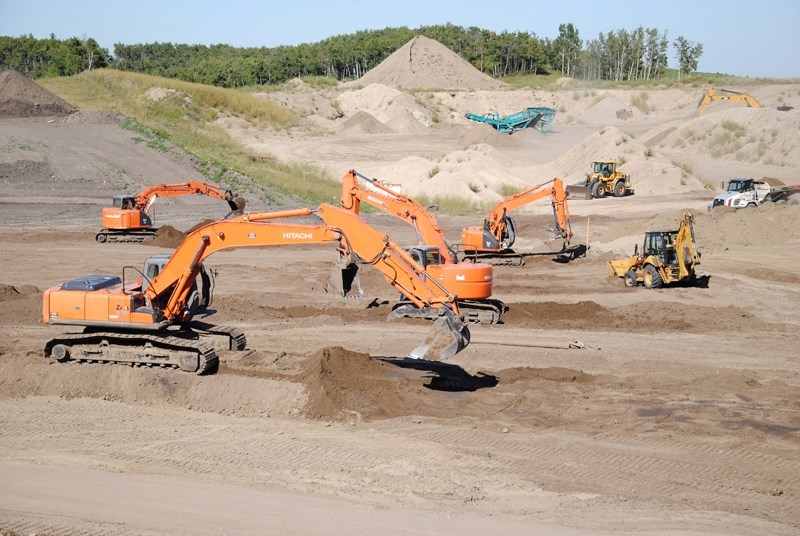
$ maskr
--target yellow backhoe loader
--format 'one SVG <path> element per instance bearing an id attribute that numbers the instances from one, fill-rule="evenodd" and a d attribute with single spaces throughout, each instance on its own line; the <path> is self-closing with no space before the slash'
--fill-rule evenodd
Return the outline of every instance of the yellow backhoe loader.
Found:
<path id="1" fill-rule="evenodd" d="M 646 233 L 642 249 L 640 254 L 637 244 L 632 257 L 608 262 L 608 276 L 622 277 L 626 287 L 634 287 L 640 284 L 649 289 L 660 288 L 664 285 L 679 283 L 694 284 L 696 279 L 696 266 L 700 264 L 700 254 L 697 250 L 693 226 L 693 216 L 686 212 L 677 231 L 651 231 Z"/>

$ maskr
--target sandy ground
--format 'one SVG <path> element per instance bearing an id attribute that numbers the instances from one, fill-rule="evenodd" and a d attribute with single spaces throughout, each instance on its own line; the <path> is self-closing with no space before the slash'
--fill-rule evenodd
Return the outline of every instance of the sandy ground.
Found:
<path id="1" fill-rule="evenodd" d="M 517 250 L 528 253 L 524 267 L 495 267 L 495 296 L 510 306 L 502 325 L 472 326 L 472 344 L 445 364 L 403 359 L 431 327 L 422 321 L 386 321 L 388 306 L 366 309 L 365 301 L 390 301 L 394 294 L 376 273 L 362 273 L 368 300 L 347 304 L 322 290 L 336 253 L 329 247 L 242 249 L 217 254 L 207 262 L 218 272 L 213 321 L 240 326 L 248 335 L 248 351 L 223 353 L 219 372 L 206 378 L 177 372 L 106 365 L 57 365 L 41 358 L 43 344 L 61 329 L 40 323 L 42 289 L 88 272 L 119 274 L 124 265 L 140 265 L 147 256 L 171 250 L 149 244 L 95 244 L 99 211 L 110 195 L 177 176 L 197 177 L 189 158 L 147 150 L 114 124 L 0 119 L 0 476 L 0 530 L 15 534 L 81 535 L 232 534 L 800 534 L 800 366 L 795 345 L 800 315 L 800 207 L 770 206 L 746 212 L 704 212 L 712 193 L 696 177 L 668 192 L 655 187 L 627 198 L 570 202 L 575 245 L 589 241 L 589 255 L 563 264 L 548 240 L 549 207 L 541 204 L 519 213 Z M 381 168 L 407 158 L 462 151 L 458 135 L 431 126 L 425 133 L 351 137 L 346 133 L 255 133 L 282 158 L 304 153 L 320 166 Z M 703 285 L 697 288 L 629 289 L 606 276 L 605 260 L 629 253 L 647 228 L 673 227 L 686 209 L 695 211 Z M 562 124 L 549 136 L 528 132 L 516 145 L 490 144 L 493 159 L 518 163 L 533 146 L 544 148 L 530 159 L 543 166 L 602 135 L 591 124 Z M 187 230 L 200 219 L 220 217 L 227 207 L 214 200 L 193 197 L 165 200 L 157 206 L 157 223 Z M 367 221 L 402 242 L 412 235 L 402 223 L 375 213 Z M 438 217 L 451 240 L 481 216 Z M 704 167 L 733 175 L 734 162 L 697 154 Z"/>

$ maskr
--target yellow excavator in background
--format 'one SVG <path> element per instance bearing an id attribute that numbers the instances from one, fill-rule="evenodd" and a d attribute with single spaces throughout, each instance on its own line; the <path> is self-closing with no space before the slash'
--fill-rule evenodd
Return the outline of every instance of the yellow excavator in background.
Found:
<path id="1" fill-rule="evenodd" d="M 695 117 L 700 117 L 711 103 L 715 101 L 727 101 L 747 104 L 748 107 L 755 108 L 763 107 L 756 98 L 746 93 L 733 91 L 732 90 L 717 88 L 707 88 L 698 105 Z"/>
<path id="2" fill-rule="evenodd" d="M 700 254 L 697 250 L 693 224 L 693 216 L 686 212 L 677 231 L 651 231 L 646 233 L 641 253 L 636 245 L 634 253 L 630 258 L 609 261 L 607 266 L 609 276 L 622 277 L 625 287 L 634 287 L 640 284 L 649 289 L 661 288 L 664 284 L 683 283 L 693 284 L 696 279 L 696 266 L 700 264 Z"/>
<path id="3" fill-rule="evenodd" d="M 550 181 L 535 185 L 522 192 L 509 197 L 497 204 L 479 226 L 472 226 L 462 229 L 461 245 L 466 260 L 480 261 L 484 259 L 489 260 L 494 264 L 524 264 L 523 256 L 514 252 L 511 248 L 516 239 L 516 226 L 509 213 L 514 210 L 548 196 L 551 200 L 557 232 L 564 243 L 564 248 L 568 245 L 572 235 L 570 224 L 566 193 L 561 178 L 555 178 Z"/>

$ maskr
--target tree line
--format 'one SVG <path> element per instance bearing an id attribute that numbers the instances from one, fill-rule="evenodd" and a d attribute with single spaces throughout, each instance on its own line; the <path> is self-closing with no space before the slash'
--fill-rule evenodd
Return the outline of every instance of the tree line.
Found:
<path id="1" fill-rule="evenodd" d="M 12 37 L 0 36 L 0 70 L 13 69 L 33 78 L 48 76 L 69 76 L 89 69 L 107 67 L 110 60 L 108 52 L 99 45 L 96 40 L 89 38 L 80 39 L 75 37 L 59 40 L 52 34 L 46 39 L 37 39 L 30 35 L 18 37 Z"/>
<path id="2" fill-rule="evenodd" d="M 31 36 L 0 37 L 0 69 L 13 68 L 31 77 L 69 75 L 88 69 L 109 66 L 119 69 L 226 87 L 235 87 L 281 83 L 295 77 L 324 76 L 345 80 L 359 78 L 418 34 L 437 40 L 481 71 L 494 77 L 560 72 L 569 77 L 597 80 L 651 80 L 663 77 L 667 69 L 669 42 L 667 33 L 654 28 L 618 29 L 584 42 L 573 23 L 559 25 L 559 34 L 555 39 L 541 38 L 530 32 L 496 32 L 472 26 L 467 28 L 450 24 L 425 26 L 415 29 L 404 27 L 361 31 L 351 34 L 334 36 L 315 43 L 273 47 L 234 47 L 222 44 L 208 46 L 166 43 L 115 44 L 113 55 L 100 48 L 95 39 L 36 39 Z M 680 36 L 674 41 L 679 72 L 687 74 L 695 70 L 702 53 L 702 45 Z"/>

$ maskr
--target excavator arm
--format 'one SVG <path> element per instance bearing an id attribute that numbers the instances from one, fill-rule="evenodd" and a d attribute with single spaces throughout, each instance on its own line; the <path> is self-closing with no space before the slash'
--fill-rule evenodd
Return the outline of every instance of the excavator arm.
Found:
<path id="1" fill-rule="evenodd" d="M 726 101 L 743 103 L 752 108 L 759 108 L 762 106 L 756 98 L 746 93 L 738 92 L 726 89 L 707 88 L 701 98 L 696 112 L 695 117 L 700 117 L 711 103 L 715 101 Z"/>
<path id="2" fill-rule="evenodd" d="M 175 184 L 161 184 L 153 186 L 147 188 L 137 195 L 135 208 L 150 214 L 154 201 L 159 197 L 163 197 L 187 195 L 203 195 L 216 198 L 227 201 L 232 211 L 243 210 L 243 199 L 236 197 L 232 192 L 217 185 L 191 180 L 185 183 Z"/>
<path id="3" fill-rule="evenodd" d="M 393 191 L 376 179 L 369 178 L 351 169 L 344 174 L 342 181 L 341 207 L 359 215 L 361 202 L 365 202 L 382 211 L 390 214 L 410 224 L 415 230 L 420 245 L 438 246 L 445 263 L 452 263 L 456 260 L 450 251 L 445 239 L 443 231 L 433 216 L 421 205 L 415 200 L 409 197 Z M 360 186 L 359 179 L 365 180 L 373 190 L 366 190 Z"/>

